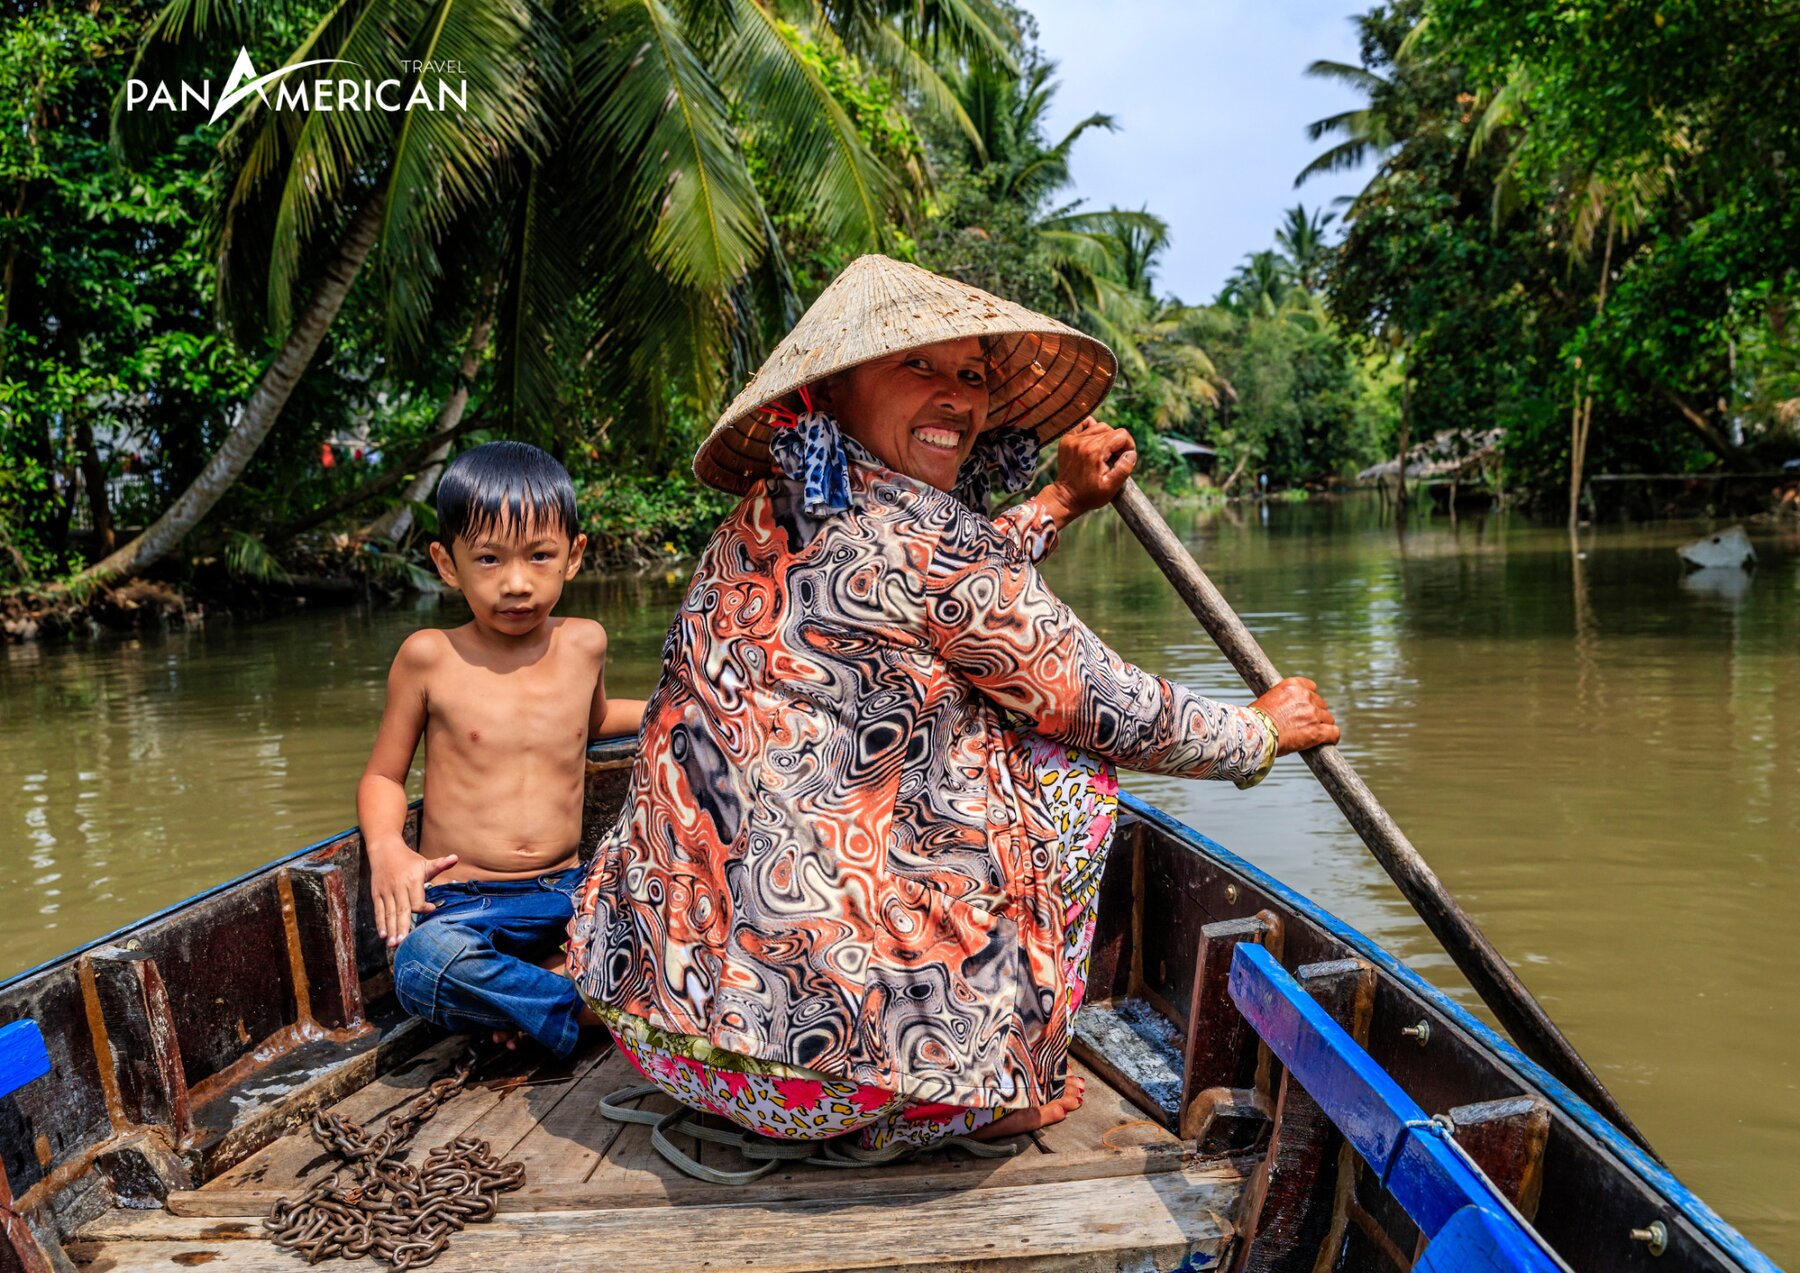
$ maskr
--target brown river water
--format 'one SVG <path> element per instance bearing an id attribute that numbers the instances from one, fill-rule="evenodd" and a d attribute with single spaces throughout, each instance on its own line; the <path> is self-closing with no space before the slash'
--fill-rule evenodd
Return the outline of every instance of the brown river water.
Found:
<path id="1" fill-rule="evenodd" d="M 1800 1263 L 1800 807 L 1800 531 L 1751 528 L 1757 569 L 1685 575 L 1673 549 L 1706 529 L 1695 522 L 1592 528 L 1574 557 L 1566 532 L 1508 514 L 1431 520 L 1400 535 L 1369 500 L 1174 513 L 1170 519 L 1285 672 L 1312 676 L 1341 715 L 1347 756 L 1682 1178 L 1780 1264 Z M 0 650 L 0 977 L 30 966 L 354 822 L 354 789 L 377 723 L 387 662 L 410 629 L 463 621 L 459 600 L 397 608 L 332 610 L 181 633 Z M 1290 757 L 1256 790 L 1126 774 L 1125 787 L 1200 829 L 1382 941 L 1472 1007 L 1474 999 L 1301 763 Z M 1119 522 L 1104 513 L 1073 529 L 1045 571 L 1063 598 L 1125 656 L 1219 698 L 1249 697 Z M 686 582 L 686 570 L 638 581 L 577 580 L 563 611 L 599 617 L 612 633 L 609 688 L 633 697 L 650 691 L 664 628 Z"/>

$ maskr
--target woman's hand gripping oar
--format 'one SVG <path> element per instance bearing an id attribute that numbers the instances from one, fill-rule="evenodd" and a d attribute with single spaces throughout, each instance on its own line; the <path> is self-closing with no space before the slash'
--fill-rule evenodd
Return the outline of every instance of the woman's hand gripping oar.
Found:
<path id="1" fill-rule="evenodd" d="M 1640 1131 L 1449 892 L 1334 744 L 1301 751 L 1302 757 L 1388 875 L 1521 1049 L 1616 1125 L 1654 1158 L 1656 1154 Z M 1282 679 L 1271 660 L 1141 490 L 1128 476 L 1136 454 L 1123 450 L 1113 458 L 1111 477 L 1119 482 L 1113 506 L 1253 692 L 1261 696 Z"/>

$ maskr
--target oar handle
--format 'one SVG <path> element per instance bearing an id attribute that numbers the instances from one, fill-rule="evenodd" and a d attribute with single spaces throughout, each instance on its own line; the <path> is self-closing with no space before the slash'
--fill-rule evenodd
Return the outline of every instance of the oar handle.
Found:
<path id="1" fill-rule="evenodd" d="M 1300 754 L 1374 856 L 1483 1000 L 1523 1051 L 1618 1126 L 1645 1151 L 1656 1157 L 1644 1136 L 1453 897 L 1336 746 L 1325 745 Z M 1260 696 L 1281 679 L 1276 666 L 1135 482 L 1128 479 L 1113 503 L 1117 511 L 1248 686 Z"/>

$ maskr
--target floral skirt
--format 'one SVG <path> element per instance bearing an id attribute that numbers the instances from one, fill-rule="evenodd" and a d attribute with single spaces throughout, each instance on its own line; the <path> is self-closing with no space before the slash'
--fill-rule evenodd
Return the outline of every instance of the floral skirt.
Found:
<path id="1" fill-rule="evenodd" d="M 594 1009 L 608 1025 L 621 1051 L 649 1081 L 686 1107 L 718 1114 L 750 1131 L 778 1139 L 826 1139 L 860 1131 L 859 1146 L 873 1151 L 898 1145 L 929 1146 L 952 1136 L 969 1134 L 1004 1116 L 1006 1110 L 908 1102 L 897 1093 L 787 1064 L 761 1060 L 713 1046 L 706 1038 L 666 1032 L 639 1018 L 593 1002 Z M 1064 912 L 1063 963 L 1070 1002 L 1065 1016 L 1071 1031 L 1084 990 L 1096 920 L 1098 891 L 1116 821 L 1118 787 L 1110 762 L 1033 733 L 1019 735 L 1056 822 Z"/>

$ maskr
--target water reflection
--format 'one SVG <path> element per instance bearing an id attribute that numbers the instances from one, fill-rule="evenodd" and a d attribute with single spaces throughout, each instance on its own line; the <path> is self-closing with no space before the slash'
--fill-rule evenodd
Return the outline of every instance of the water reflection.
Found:
<path id="1" fill-rule="evenodd" d="M 1170 520 L 1283 670 L 1314 676 L 1345 721 L 1345 751 L 1411 837 L 1685 1179 L 1780 1261 L 1800 1259 L 1800 1090 L 1791 1023 L 1800 1013 L 1800 938 L 1785 920 L 1800 880 L 1800 531 L 1755 533 L 1758 568 L 1740 579 L 1685 575 L 1674 548 L 1701 533 L 1698 525 L 1584 528 L 1579 539 L 1499 514 L 1440 518 L 1400 535 L 1371 501 L 1176 513 Z M 354 785 L 373 735 L 388 660 L 415 626 L 461 622 L 457 607 L 333 612 L 68 648 L 10 647 L 0 653 L 0 879 L 13 908 L 0 929 L 0 972 L 29 965 L 354 821 Z M 1257 790 L 1132 775 L 1126 785 L 1325 903 L 1468 1001 L 1449 965 L 1302 765 L 1288 760 Z M 1212 695 L 1244 701 L 1244 689 L 1117 519 L 1098 515 L 1072 531 L 1046 571 L 1061 594 L 1126 656 Z M 611 629 L 609 683 L 620 694 L 646 693 L 686 571 L 629 584 L 577 581 L 567 604 Z"/>

